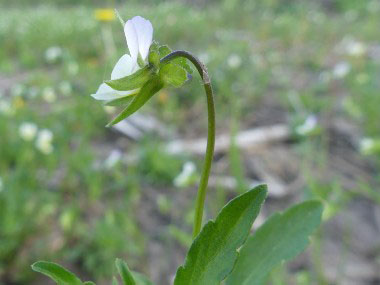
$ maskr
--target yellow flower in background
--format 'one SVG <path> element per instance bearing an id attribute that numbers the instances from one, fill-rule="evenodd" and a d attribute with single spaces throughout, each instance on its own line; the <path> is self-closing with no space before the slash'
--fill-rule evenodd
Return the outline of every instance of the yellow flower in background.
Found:
<path id="1" fill-rule="evenodd" d="M 13 101 L 13 105 L 15 109 L 21 109 L 25 106 L 25 102 L 23 98 L 20 96 L 16 96 L 18 97 L 15 97 Z"/>
<path id="2" fill-rule="evenodd" d="M 96 9 L 94 15 L 96 20 L 103 22 L 107 22 L 112 21 L 115 19 L 115 15 L 114 10 L 110 9 Z"/>

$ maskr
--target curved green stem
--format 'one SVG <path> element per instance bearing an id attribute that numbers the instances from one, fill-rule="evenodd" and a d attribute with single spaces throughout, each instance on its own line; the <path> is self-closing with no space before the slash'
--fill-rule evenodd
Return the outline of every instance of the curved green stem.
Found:
<path id="1" fill-rule="evenodd" d="M 207 100 L 208 120 L 208 131 L 206 152 L 196 199 L 196 204 L 194 220 L 193 237 L 194 238 L 198 235 L 202 227 L 202 223 L 203 213 L 207 189 L 208 181 L 210 173 L 213 158 L 215 141 L 215 109 L 214 105 L 213 92 L 211 84 L 207 70 L 203 63 L 199 61 L 196 57 L 185 51 L 175 51 L 161 59 L 161 63 L 169 62 L 174 59 L 179 57 L 183 57 L 191 61 L 198 71 L 202 79 L 206 95 Z"/>

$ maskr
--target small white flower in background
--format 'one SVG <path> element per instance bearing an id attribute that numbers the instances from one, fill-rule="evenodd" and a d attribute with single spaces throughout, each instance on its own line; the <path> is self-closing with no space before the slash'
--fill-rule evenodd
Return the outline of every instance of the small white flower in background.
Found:
<path id="1" fill-rule="evenodd" d="M 152 43 L 153 33 L 153 28 L 151 22 L 139 16 L 136 16 L 126 22 L 124 28 L 126 39 L 130 54 L 126 54 L 121 57 L 116 64 L 111 74 L 111 80 L 119 79 L 128 76 L 132 74 L 141 68 L 140 64 L 146 64 L 150 47 Z M 119 91 L 113 89 L 105 83 L 103 83 L 92 97 L 98 100 L 112 100 L 136 94 L 139 90 Z"/>
<path id="2" fill-rule="evenodd" d="M 21 84 L 18 84 L 14 85 L 11 89 L 11 95 L 15 97 L 23 95 L 23 92 L 24 94 L 26 88 L 25 87 L 25 86 Z"/>
<path id="3" fill-rule="evenodd" d="M 359 149 L 362 154 L 366 155 L 370 155 L 378 153 L 380 153 L 380 139 L 368 138 L 368 137 L 362 139 L 359 144 Z"/>
<path id="4" fill-rule="evenodd" d="M 66 81 L 62 81 L 61 83 L 60 81 L 58 88 L 61 94 L 66 95 L 66 96 L 69 95 L 72 91 L 72 87 L 70 83 L 71 82 Z"/>
<path id="5" fill-rule="evenodd" d="M 39 130 L 36 142 L 36 146 L 42 153 L 46 154 L 50 154 L 53 150 L 52 142 L 53 138 L 53 134 L 50 130 L 46 129 L 44 129 L 40 131 Z"/>
<path id="6" fill-rule="evenodd" d="M 0 100 L 0 114 L 3 114 L 7 116 L 11 116 L 15 114 L 15 111 L 13 107 L 12 109 L 12 104 L 8 101 Z"/>
<path id="7" fill-rule="evenodd" d="M 228 66 L 232 69 L 235 69 L 240 67 L 242 63 L 242 59 L 241 58 L 238 54 L 232 54 L 228 57 L 227 62 Z"/>
<path id="8" fill-rule="evenodd" d="M 106 113 L 111 115 L 114 114 L 117 109 L 116 107 L 112 106 L 103 106 L 104 109 Z"/>
<path id="9" fill-rule="evenodd" d="M 71 75 L 73 75 L 73 76 L 78 74 L 79 68 L 79 64 L 74 61 L 73 61 L 69 63 L 66 68 L 67 68 L 67 72 Z"/>
<path id="10" fill-rule="evenodd" d="M 311 133 L 317 127 L 318 121 L 316 116 L 314 115 L 309 115 L 302 125 L 298 126 L 295 130 L 298 135 L 305 136 Z"/>
<path id="11" fill-rule="evenodd" d="M 348 55 L 352 56 L 359 57 L 363 55 L 367 52 L 367 48 L 365 44 L 361 42 L 354 40 L 352 40 L 348 42 L 346 46 L 346 51 Z"/>
<path id="12" fill-rule="evenodd" d="M 340 79 L 345 77 L 351 70 L 351 65 L 347 62 L 341 62 L 337 64 L 334 67 L 332 72 L 334 77 Z"/>
<path id="13" fill-rule="evenodd" d="M 189 161 L 183 165 L 183 168 L 180 174 L 175 178 L 173 182 L 176 187 L 184 187 L 188 186 L 192 179 L 196 171 L 196 167 L 194 163 Z"/>
<path id="14" fill-rule="evenodd" d="M 122 157 L 122 153 L 118 150 L 113 150 L 104 162 L 104 165 L 106 169 L 110 169 L 114 167 L 121 159 Z"/>
<path id="15" fill-rule="evenodd" d="M 362 153 L 366 153 L 370 152 L 373 147 L 374 147 L 375 143 L 375 141 L 371 138 L 363 138 L 360 142 L 360 150 Z"/>
<path id="16" fill-rule="evenodd" d="M 56 95 L 54 89 L 51 87 L 45 87 L 43 90 L 42 95 L 43 99 L 47 102 L 49 103 L 53 103 L 56 99 Z"/>
<path id="17" fill-rule="evenodd" d="M 19 134 L 22 139 L 26 141 L 32 141 L 35 137 L 37 133 L 38 129 L 37 125 L 33 123 L 29 122 L 25 122 L 21 124 L 19 128 Z"/>
<path id="18" fill-rule="evenodd" d="M 45 52 L 45 58 L 48 63 L 54 63 L 59 60 L 62 56 L 63 52 L 61 48 L 57 46 L 51 46 L 53 47 L 49 47 Z"/>

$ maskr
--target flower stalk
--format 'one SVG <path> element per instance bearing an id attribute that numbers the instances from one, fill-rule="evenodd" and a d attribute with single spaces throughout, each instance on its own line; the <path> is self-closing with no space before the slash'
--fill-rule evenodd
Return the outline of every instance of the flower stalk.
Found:
<path id="1" fill-rule="evenodd" d="M 183 57 L 189 60 L 196 68 L 202 79 L 206 95 L 208 118 L 208 129 L 206 153 L 205 156 L 200 181 L 197 192 L 193 231 L 193 238 L 194 240 L 201 230 L 202 224 L 205 200 L 207 191 L 208 181 L 211 169 L 213 158 L 215 142 L 215 109 L 213 95 L 213 91 L 207 69 L 198 59 L 188 52 L 179 50 L 173 52 L 161 59 L 161 63 L 165 63 L 179 57 Z"/>

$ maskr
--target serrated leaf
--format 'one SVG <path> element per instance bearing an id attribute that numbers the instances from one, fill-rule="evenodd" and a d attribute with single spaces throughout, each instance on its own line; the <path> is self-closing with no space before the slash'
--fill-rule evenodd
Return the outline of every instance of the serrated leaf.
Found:
<path id="1" fill-rule="evenodd" d="M 164 82 L 175 87 L 179 87 L 183 85 L 186 81 L 187 79 L 187 72 L 180 66 L 173 63 L 170 63 L 166 64 L 160 68 L 159 74 L 163 82 Z"/>
<path id="2" fill-rule="evenodd" d="M 186 258 L 185 265 L 178 268 L 174 283 L 176 285 L 219 285 L 231 271 L 238 255 L 237 250 L 243 244 L 247 237 L 251 228 L 252 224 L 259 212 L 267 192 L 265 185 L 261 185 L 237 197 L 228 203 L 220 212 L 215 221 L 210 221 L 205 225 L 200 233 L 191 246 Z"/>
<path id="3" fill-rule="evenodd" d="M 120 259 L 116 259 L 115 264 L 123 283 L 123 285 L 136 285 L 136 283 L 133 277 L 131 272 L 128 267 L 128 265 L 124 261 Z"/>
<path id="4" fill-rule="evenodd" d="M 132 100 L 138 93 L 134 95 L 129 95 L 125 97 L 120 98 L 109 101 L 108 101 L 104 104 L 107 106 L 124 106 L 130 103 Z"/>
<path id="5" fill-rule="evenodd" d="M 141 87 L 154 75 L 150 66 L 145 66 L 145 67 L 138 70 L 132 74 L 128 76 L 119 79 L 106 81 L 104 82 L 113 89 L 115 90 L 122 91 L 128 91 L 140 88 Z"/>
<path id="6" fill-rule="evenodd" d="M 282 214 L 275 214 L 264 223 L 257 231 L 254 235 L 249 238 L 240 251 L 239 257 L 231 274 L 226 281 L 226 285 L 256 285 L 263 284 L 266 277 L 272 269 L 283 261 L 289 260 L 304 250 L 309 241 L 308 238 L 315 229 L 320 225 L 322 212 L 323 208 L 321 203 L 317 201 L 308 201 L 292 207 Z"/>
<path id="7" fill-rule="evenodd" d="M 130 104 L 114 119 L 107 125 L 108 127 L 113 125 L 116 124 L 134 113 L 138 110 L 156 93 L 161 89 L 164 85 L 160 78 L 156 76 L 150 80 L 143 86 L 138 94 L 134 96 L 134 97 Z"/>
<path id="8" fill-rule="evenodd" d="M 34 271 L 41 273 L 49 277 L 53 280 L 59 285 L 81 285 L 82 283 L 80 279 L 71 272 L 66 269 L 63 267 L 55 263 L 43 261 L 38 261 L 31 266 Z"/>

